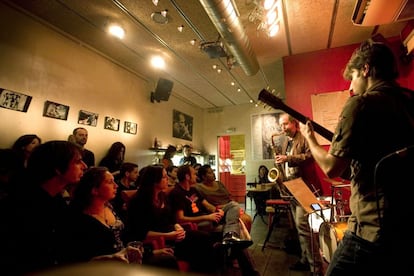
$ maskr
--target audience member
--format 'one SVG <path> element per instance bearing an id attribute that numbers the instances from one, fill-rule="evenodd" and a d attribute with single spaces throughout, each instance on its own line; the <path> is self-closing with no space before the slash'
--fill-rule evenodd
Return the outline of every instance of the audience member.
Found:
<path id="1" fill-rule="evenodd" d="M 179 259 L 188 261 L 193 272 L 212 273 L 217 271 L 219 262 L 216 250 L 213 246 L 213 241 L 209 234 L 204 232 L 193 230 L 189 230 L 185 231 L 181 225 L 177 223 L 176 219 L 165 193 L 168 183 L 168 178 L 166 170 L 161 166 L 155 165 L 147 166 L 140 176 L 139 188 L 136 194 L 130 201 L 128 205 L 127 222 L 126 226 L 127 236 L 127 240 L 142 240 L 149 238 L 163 237 L 167 244 L 174 247 L 175 256 Z"/>
<path id="2" fill-rule="evenodd" d="M 223 244 L 231 244 L 240 243 L 242 247 L 250 246 L 253 242 L 250 240 L 243 240 L 239 237 L 241 233 L 239 221 L 240 215 L 244 212 L 238 202 L 232 200 L 230 194 L 221 181 L 216 181 L 215 175 L 210 165 L 205 164 L 200 168 L 198 172 L 201 182 L 194 187 L 205 200 L 207 210 L 221 212 L 224 216 L 225 221 L 223 229 Z M 250 222 L 246 223 L 251 224 L 251 217 L 244 213 L 245 219 L 250 219 Z"/>
<path id="3" fill-rule="evenodd" d="M 269 183 L 268 177 L 269 169 L 264 165 L 260 165 L 258 169 L 258 183 L 262 184 L 263 183 Z"/>
<path id="4" fill-rule="evenodd" d="M 222 221 L 225 231 L 240 231 L 239 222 L 239 207 L 229 208 L 225 211 L 221 209 L 218 210 L 205 199 L 201 196 L 194 186 L 196 183 L 196 176 L 194 168 L 189 165 L 184 165 L 179 167 L 178 172 L 178 176 L 179 182 L 169 194 L 169 198 L 174 212 L 179 223 L 189 222 L 198 224 L 199 228 L 213 233 L 217 225 Z M 236 256 L 243 275 L 256 275 L 258 274 L 254 267 L 253 263 L 248 251 L 244 248 L 252 244 L 252 240 L 235 239 L 233 235 L 224 232 L 224 239 L 220 241 L 225 245 L 230 245 L 234 251 L 233 254 Z"/>
<path id="5" fill-rule="evenodd" d="M 183 155 L 184 156 L 180 159 L 179 164 L 180 165 L 193 165 L 197 163 L 196 157 L 192 156 L 192 146 L 191 146 L 187 144 L 183 146 L 183 151 L 182 149 Z"/>
<path id="6" fill-rule="evenodd" d="M 169 166 L 173 166 L 174 164 L 172 160 L 172 159 L 175 155 L 177 151 L 176 147 L 172 145 L 169 145 L 166 150 L 164 154 L 163 158 L 161 162 L 166 170 Z"/>
<path id="7" fill-rule="evenodd" d="M 138 165 L 134 163 L 128 162 L 124 162 L 121 167 L 119 177 L 116 181 L 118 187 L 115 198 L 111 200 L 114 209 L 124 223 L 126 220 L 126 206 L 129 199 L 127 198 L 128 196 L 125 191 L 136 191 L 137 189 L 136 182 L 139 176 Z"/>
<path id="8" fill-rule="evenodd" d="M 168 192 L 171 191 L 178 182 L 177 176 L 178 166 L 173 165 L 166 168 L 167 173 L 168 177 L 168 186 L 167 190 Z"/>
<path id="9" fill-rule="evenodd" d="M 72 224 L 69 213 L 68 207 L 61 195 L 64 188 L 69 184 L 78 183 L 87 165 L 82 161 L 81 150 L 75 144 L 65 141 L 49 141 L 35 148 L 28 160 L 27 169 L 29 185 L 16 196 L 9 204 L 7 213 L 1 218 L 8 223 L 3 224 L 1 238 L 4 239 L 0 250 L 5 250 L 1 255 L 1 261 L 5 261 L 6 266 L 2 266 L 2 271 L 8 271 L 13 275 L 19 275 L 67 263 L 68 230 Z"/>
<path id="10" fill-rule="evenodd" d="M 108 151 L 104 157 L 102 159 L 99 164 L 99 166 L 102 166 L 107 167 L 110 172 L 115 175 L 119 174 L 122 165 L 124 161 L 126 150 L 126 148 L 124 144 L 120 142 L 114 142 L 110 147 Z"/>
<path id="11" fill-rule="evenodd" d="M 199 168 L 203 165 L 199 163 L 196 163 L 192 165 L 195 171 L 196 175 L 196 183 L 200 183 L 201 181 L 198 176 L 198 172 Z"/>
<path id="12" fill-rule="evenodd" d="M 37 146 L 41 144 L 41 138 L 34 134 L 25 134 L 27 135 L 20 136 L 14 143 L 12 147 L 12 149 L 15 153 L 17 157 L 20 161 L 21 165 L 22 168 L 26 168 L 29 157 L 32 152 Z"/>
<path id="13" fill-rule="evenodd" d="M 84 163 L 89 167 L 95 166 L 95 156 L 93 152 L 85 148 L 85 146 L 88 140 L 88 132 L 85 128 L 81 127 L 78 127 L 73 130 L 73 138 L 76 144 L 80 146 L 82 150 L 82 158 Z"/>
<path id="14" fill-rule="evenodd" d="M 106 167 L 93 167 L 86 171 L 84 175 L 74 191 L 74 195 L 71 204 L 74 214 L 75 220 L 72 227 L 71 240 L 72 248 L 76 249 L 75 261 L 80 261 L 118 259 L 128 263 L 126 248 L 122 239 L 124 227 L 123 221 L 119 218 L 109 202 L 114 199 L 118 186 L 115 182 L 113 176 Z M 168 248 L 152 250 L 151 246 L 146 246 L 143 252 L 138 252 L 138 255 L 142 258 L 143 264 L 149 264 L 164 267 L 178 269 L 177 263 L 173 255 L 173 249 Z"/>

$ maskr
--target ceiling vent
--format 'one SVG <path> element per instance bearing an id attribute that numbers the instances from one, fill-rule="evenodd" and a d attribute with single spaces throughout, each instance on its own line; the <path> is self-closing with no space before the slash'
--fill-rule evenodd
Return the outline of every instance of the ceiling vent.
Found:
<path id="1" fill-rule="evenodd" d="M 357 0 L 355 6 L 352 18 L 352 22 L 356 25 L 365 26 L 373 26 L 387 24 L 392 23 L 398 21 L 405 21 L 414 18 L 414 0 Z"/>
<path id="2" fill-rule="evenodd" d="M 227 57 L 227 54 L 224 47 L 223 43 L 217 41 L 215 42 L 204 42 L 200 43 L 200 49 L 206 53 L 210 58 L 216 58 Z"/>

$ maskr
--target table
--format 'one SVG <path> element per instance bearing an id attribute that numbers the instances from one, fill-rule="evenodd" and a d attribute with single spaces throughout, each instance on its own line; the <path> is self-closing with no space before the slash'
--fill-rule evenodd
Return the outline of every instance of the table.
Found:
<path id="1" fill-rule="evenodd" d="M 263 216 L 266 215 L 266 200 L 270 198 L 270 192 L 272 188 L 275 184 L 274 183 L 270 183 L 268 184 L 257 184 L 256 187 L 247 188 L 246 190 L 247 192 L 247 196 L 251 197 L 254 201 L 256 206 L 256 210 L 255 214 L 253 218 L 253 223 L 257 216 L 261 216 L 260 217 L 266 226 L 267 224 Z"/>

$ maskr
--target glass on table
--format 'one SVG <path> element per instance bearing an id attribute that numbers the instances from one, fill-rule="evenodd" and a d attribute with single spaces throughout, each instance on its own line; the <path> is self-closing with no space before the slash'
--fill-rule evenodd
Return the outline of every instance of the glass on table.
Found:
<path id="1" fill-rule="evenodd" d="M 127 243 L 127 257 L 130 264 L 142 264 L 142 262 L 144 251 L 144 247 L 142 242 L 140 241 L 132 241 Z"/>

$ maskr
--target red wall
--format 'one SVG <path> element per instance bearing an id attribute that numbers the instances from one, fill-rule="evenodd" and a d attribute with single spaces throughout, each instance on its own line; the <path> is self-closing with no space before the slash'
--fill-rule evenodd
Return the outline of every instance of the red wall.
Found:
<path id="1" fill-rule="evenodd" d="M 283 60 L 284 68 L 286 99 L 286 104 L 306 116 L 312 118 L 311 94 L 324 93 L 349 89 L 349 81 L 342 79 L 342 72 L 347 62 L 355 48 L 359 46 L 358 44 L 348 46 L 320 51 L 285 57 Z M 399 66 L 400 72 L 400 77 L 398 81 L 401 85 L 409 88 L 414 89 L 414 60 L 407 64 L 400 62 Z M 331 195 L 331 184 L 324 180 L 325 176 L 318 166 L 315 167 L 318 177 L 315 181 L 319 181 L 322 186 L 323 195 Z M 397 57 L 401 57 L 400 39 L 396 37 L 388 40 Z"/>

